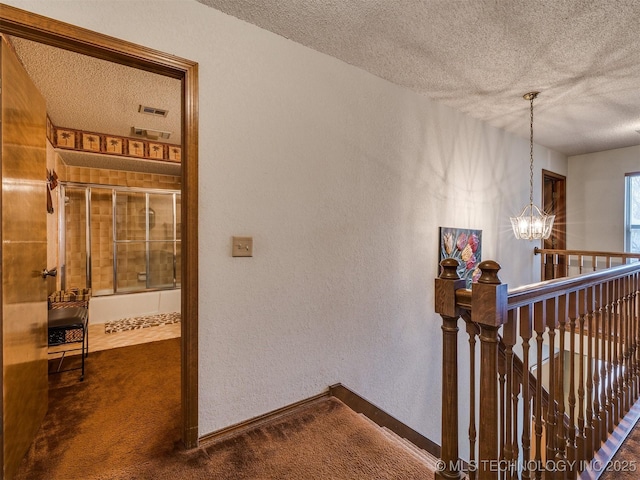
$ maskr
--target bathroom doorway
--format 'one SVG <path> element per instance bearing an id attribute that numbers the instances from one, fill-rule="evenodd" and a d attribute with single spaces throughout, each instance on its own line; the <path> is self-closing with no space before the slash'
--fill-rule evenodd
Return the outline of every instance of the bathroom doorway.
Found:
<path id="1" fill-rule="evenodd" d="M 3 6 L 0 15 L 2 33 L 32 41 L 87 55 L 121 65 L 125 65 L 181 81 L 181 103 L 183 107 L 181 123 L 182 139 L 182 156 L 180 167 L 182 181 L 181 196 L 181 210 L 182 225 L 180 236 L 182 245 L 181 286 L 181 309 L 182 313 L 181 332 L 181 396 L 182 400 L 181 431 L 182 441 L 187 448 L 195 447 L 198 441 L 197 410 L 197 316 L 198 294 L 197 286 L 198 270 L 197 219 L 198 215 L 197 186 L 197 64 L 190 61 L 50 19 L 8 6 Z"/>

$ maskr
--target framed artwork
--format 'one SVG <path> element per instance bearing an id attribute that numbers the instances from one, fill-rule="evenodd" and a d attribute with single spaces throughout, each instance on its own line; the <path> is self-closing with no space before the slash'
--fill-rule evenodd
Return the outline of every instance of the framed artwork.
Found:
<path id="1" fill-rule="evenodd" d="M 148 146 L 148 157 L 151 158 L 156 159 L 160 159 L 160 160 L 164 159 L 164 146 L 163 144 L 155 143 L 149 143 Z"/>
<path id="2" fill-rule="evenodd" d="M 172 145 L 168 147 L 169 151 L 169 160 L 178 162 L 181 161 L 181 147 Z"/>
<path id="3" fill-rule="evenodd" d="M 76 132 L 72 130 L 60 129 L 56 129 L 56 145 L 60 147 L 75 148 L 75 138 Z"/>
<path id="4" fill-rule="evenodd" d="M 105 136 L 105 151 L 108 153 L 121 155 L 123 152 L 123 139 L 119 137 Z"/>
<path id="5" fill-rule="evenodd" d="M 128 143 L 128 155 L 131 156 L 140 157 L 144 157 L 145 150 L 144 147 L 144 143 L 141 141 L 133 140 L 129 140 Z"/>
<path id="6" fill-rule="evenodd" d="M 480 271 L 478 265 L 481 261 L 481 230 L 464 229 L 445 227 L 440 227 L 440 260 L 447 258 L 453 258 L 458 260 L 459 266 L 457 271 L 459 276 L 466 281 L 466 288 L 471 288 L 471 284 L 476 282 L 480 275 Z"/>
<path id="7" fill-rule="evenodd" d="M 100 147 L 101 139 L 99 134 L 87 133 L 82 132 L 82 149 L 96 152 L 100 152 Z"/>

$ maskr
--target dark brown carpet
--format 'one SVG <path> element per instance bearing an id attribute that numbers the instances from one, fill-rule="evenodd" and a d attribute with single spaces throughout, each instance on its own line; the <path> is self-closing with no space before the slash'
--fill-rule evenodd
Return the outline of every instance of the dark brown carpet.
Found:
<path id="1" fill-rule="evenodd" d="M 433 471 L 403 447 L 389 440 L 379 429 L 334 398 L 317 401 L 291 414 L 227 440 L 190 451 L 181 450 L 179 439 L 179 339 L 90 354 L 85 382 L 78 382 L 78 372 L 68 372 L 51 382 L 50 410 L 34 444 L 22 465 L 17 480 L 124 480 L 242 480 L 246 479 L 281 480 L 329 479 L 334 480 L 377 479 L 420 480 L 433 478 Z"/>
<path id="2" fill-rule="evenodd" d="M 638 421 L 633 428 L 630 434 L 625 440 L 608 465 L 602 465 L 604 472 L 599 480 L 638 480 L 640 477 L 640 421 Z"/>
<path id="3" fill-rule="evenodd" d="M 155 456 L 169 455 L 180 438 L 180 338 L 91 353 L 86 360 L 85 381 L 79 382 L 79 369 L 49 376 L 49 409 L 39 432 L 20 468 L 16 480 L 58 480 L 87 479 L 116 467 L 120 469 L 146 461 Z M 79 361 L 78 355 L 65 359 L 64 369 Z"/>

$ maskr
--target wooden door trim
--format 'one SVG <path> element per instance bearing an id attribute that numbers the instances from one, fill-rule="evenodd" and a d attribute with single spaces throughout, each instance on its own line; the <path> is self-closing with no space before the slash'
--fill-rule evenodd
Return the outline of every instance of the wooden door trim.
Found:
<path id="1" fill-rule="evenodd" d="M 544 182 L 546 178 L 548 178 L 562 182 L 563 187 L 562 192 L 558 200 L 560 204 L 558 208 L 559 212 L 555 220 L 558 230 L 559 237 L 562 239 L 562 245 L 557 248 L 566 249 L 566 176 L 561 175 L 554 172 L 543 169 L 542 172 L 542 184 L 543 196 L 544 194 Z"/>
<path id="2" fill-rule="evenodd" d="M 198 219 L 198 64 L 192 61 L 52 19 L 4 4 L 0 10 L 0 32 L 132 67 L 175 78 L 182 79 L 182 127 L 183 131 L 182 158 L 182 236 L 181 307 L 182 311 L 181 368 L 182 438 L 185 448 L 195 448 L 198 442 Z"/>

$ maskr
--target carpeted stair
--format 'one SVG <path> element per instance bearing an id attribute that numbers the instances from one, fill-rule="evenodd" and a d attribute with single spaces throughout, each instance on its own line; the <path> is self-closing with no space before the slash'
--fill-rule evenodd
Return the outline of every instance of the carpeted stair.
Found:
<path id="1" fill-rule="evenodd" d="M 358 414 L 368 421 L 371 425 L 380 430 L 390 443 L 392 443 L 404 449 L 416 459 L 435 472 L 437 469 L 438 458 L 437 458 L 428 452 L 420 448 L 405 438 L 401 437 L 386 427 L 381 427 L 363 414 Z"/>

